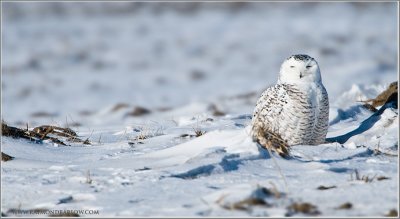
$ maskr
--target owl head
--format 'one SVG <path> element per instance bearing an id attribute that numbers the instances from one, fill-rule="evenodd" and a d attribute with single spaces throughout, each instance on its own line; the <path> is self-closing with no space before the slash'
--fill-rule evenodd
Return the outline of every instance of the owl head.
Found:
<path id="1" fill-rule="evenodd" d="M 322 83 L 321 79 L 320 70 L 318 63 L 311 57 L 307 55 L 300 54 L 296 55 L 293 55 L 286 59 L 281 66 L 278 81 L 278 83 L 287 83 L 291 84 L 300 83 L 308 83 L 312 82 L 317 83 Z"/>

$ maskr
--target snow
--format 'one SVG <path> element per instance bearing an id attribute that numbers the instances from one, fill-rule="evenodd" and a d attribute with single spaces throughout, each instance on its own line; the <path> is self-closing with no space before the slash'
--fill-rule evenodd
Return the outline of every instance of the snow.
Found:
<path id="1" fill-rule="evenodd" d="M 384 105 L 375 113 L 365 109 L 359 101 L 375 97 L 397 78 L 398 47 L 395 3 L 365 3 L 361 5 L 345 3 L 255 3 L 238 8 L 202 6 L 189 13 L 168 7 L 157 9 L 149 5 L 119 15 L 102 7 L 85 6 L 92 16 L 85 14 L 85 8 L 71 3 L 61 4 L 62 15 L 52 14 L 52 6 L 40 3 L 8 3 L 3 5 L 2 62 L 2 117 L 9 125 L 25 128 L 27 122 L 30 128 L 46 124 L 71 127 L 83 139 L 89 138 L 93 145 L 73 144 L 69 146 L 56 145 L 50 142 L 39 144 L 6 137 L 1 138 L 2 151 L 16 158 L 2 163 L 1 212 L 14 217 L 9 209 L 83 209 L 99 210 L 101 216 L 289 216 L 310 216 L 300 212 L 289 212 L 289 206 L 295 203 L 309 203 L 316 206 L 321 216 L 383 216 L 393 209 L 398 209 L 398 135 L 399 129 L 398 110 Z M 327 143 L 316 146 L 300 145 L 291 148 L 292 159 L 284 159 L 259 148 L 249 137 L 249 126 L 256 99 L 266 87 L 276 83 L 282 60 L 295 53 L 304 53 L 316 58 L 321 68 L 322 79 L 330 98 L 330 125 L 327 139 L 337 139 L 342 143 Z M 236 204 L 249 198 L 263 199 L 268 205 L 245 206 L 245 210 L 231 208 Z M 151 113 L 138 116 L 129 115 L 136 106 L 148 108 Z M 374 178 L 371 182 L 355 179 L 356 169 L 361 177 Z M 337 209 L 346 202 L 353 204 L 351 209 Z M 263 194 L 263 187 L 280 195 Z M 124 9 L 124 2 L 114 5 L 119 11 Z M 215 107 L 226 115 L 215 116 Z M 336 186 L 326 190 L 318 190 L 320 186 Z M 196 138 L 195 131 L 206 132 Z M 25 13 L 25 17 L 14 17 L 19 13 Z M 143 134 L 147 139 L 136 139 Z M 382 175 L 388 179 L 378 180 Z"/>

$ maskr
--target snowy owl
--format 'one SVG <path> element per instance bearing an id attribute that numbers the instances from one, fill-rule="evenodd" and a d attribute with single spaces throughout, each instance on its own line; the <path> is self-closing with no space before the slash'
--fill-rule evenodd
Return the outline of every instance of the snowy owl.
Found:
<path id="1" fill-rule="evenodd" d="M 277 84 L 266 89 L 258 100 L 253 114 L 251 132 L 253 140 L 262 146 L 275 151 L 282 156 L 288 156 L 288 146 L 303 144 L 314 145 L 324 143 L 328 128 L 329 112 L 329 103 L 327 91 L 323 85 L 318 64 L 313 58 L 307 55 L 293 55 L 286 59 L 281 66 Z"/>

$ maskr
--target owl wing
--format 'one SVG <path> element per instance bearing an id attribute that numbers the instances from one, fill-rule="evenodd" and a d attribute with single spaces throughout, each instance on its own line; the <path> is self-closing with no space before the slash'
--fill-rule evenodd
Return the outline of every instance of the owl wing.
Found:
<path id="1" fill-rule="evenodd" d="M 313 139 L 315 139 L 313 144 L 318 144 L 325 143 L 325 141 L 326 135 L 328 131 L 329 121 L 329 99 L 328 94 L 324 86 L 322 84 L 321 87 L 319 91 L 319 97 L 318 114 L 317 121 L 314 128 L 313 133 Z"/>
<path id="2" fill-rule="evenodd" d="M 281 119 L 282 117 L 282 112 L 284 108 L 289 107 L 288 101 L 290 101 L 289 96 L 287 92 L 287 89 L 284 85 L 278 84 L 277 85 L 267 88 L 262 94 L 258 100 L 253 114 L 252 123 L 252 135 L 253 141 L 258 142 L 261 146 L 275 151 L 282 156 L 287 156 L 289 152 L 289 147 L 287 142 L 280 136 L 279 131 L 279 121 L 285 121 Z"/>

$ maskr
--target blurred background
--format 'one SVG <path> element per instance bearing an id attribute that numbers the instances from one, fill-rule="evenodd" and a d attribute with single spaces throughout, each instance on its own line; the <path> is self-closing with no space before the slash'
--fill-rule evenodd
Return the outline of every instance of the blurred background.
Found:
<path id="1" fill-rule="evenodd" d="M 331 103 L 355 84 L 362 86 L 384 85 L 397 80 L 398 46 L 397 3 L 275 3 L 270 2 L 234 3 L 218 3 L 204 2 L 200 3 L 120 2 L 15 2 L 2 3 L 2 119 L 11 124 L 22 125 L 28 123 L 54 122 L 64 124 L 66 116 L 81 121 L 86 117 L 119 106 L 139 106 L 150 111 L 174 109 L 198 102 L 218 103 L 220 98 L 252 95 L 256 98 L 266 87 L 276 83 L 281 62 L 292 54 L 304 53 L 314 57 L 321 67 L 323 81 L 329 93 Z M 251 113 L 255 103 L 253 98 L 245 107 L 221 106 L 228 113 Z"/>

